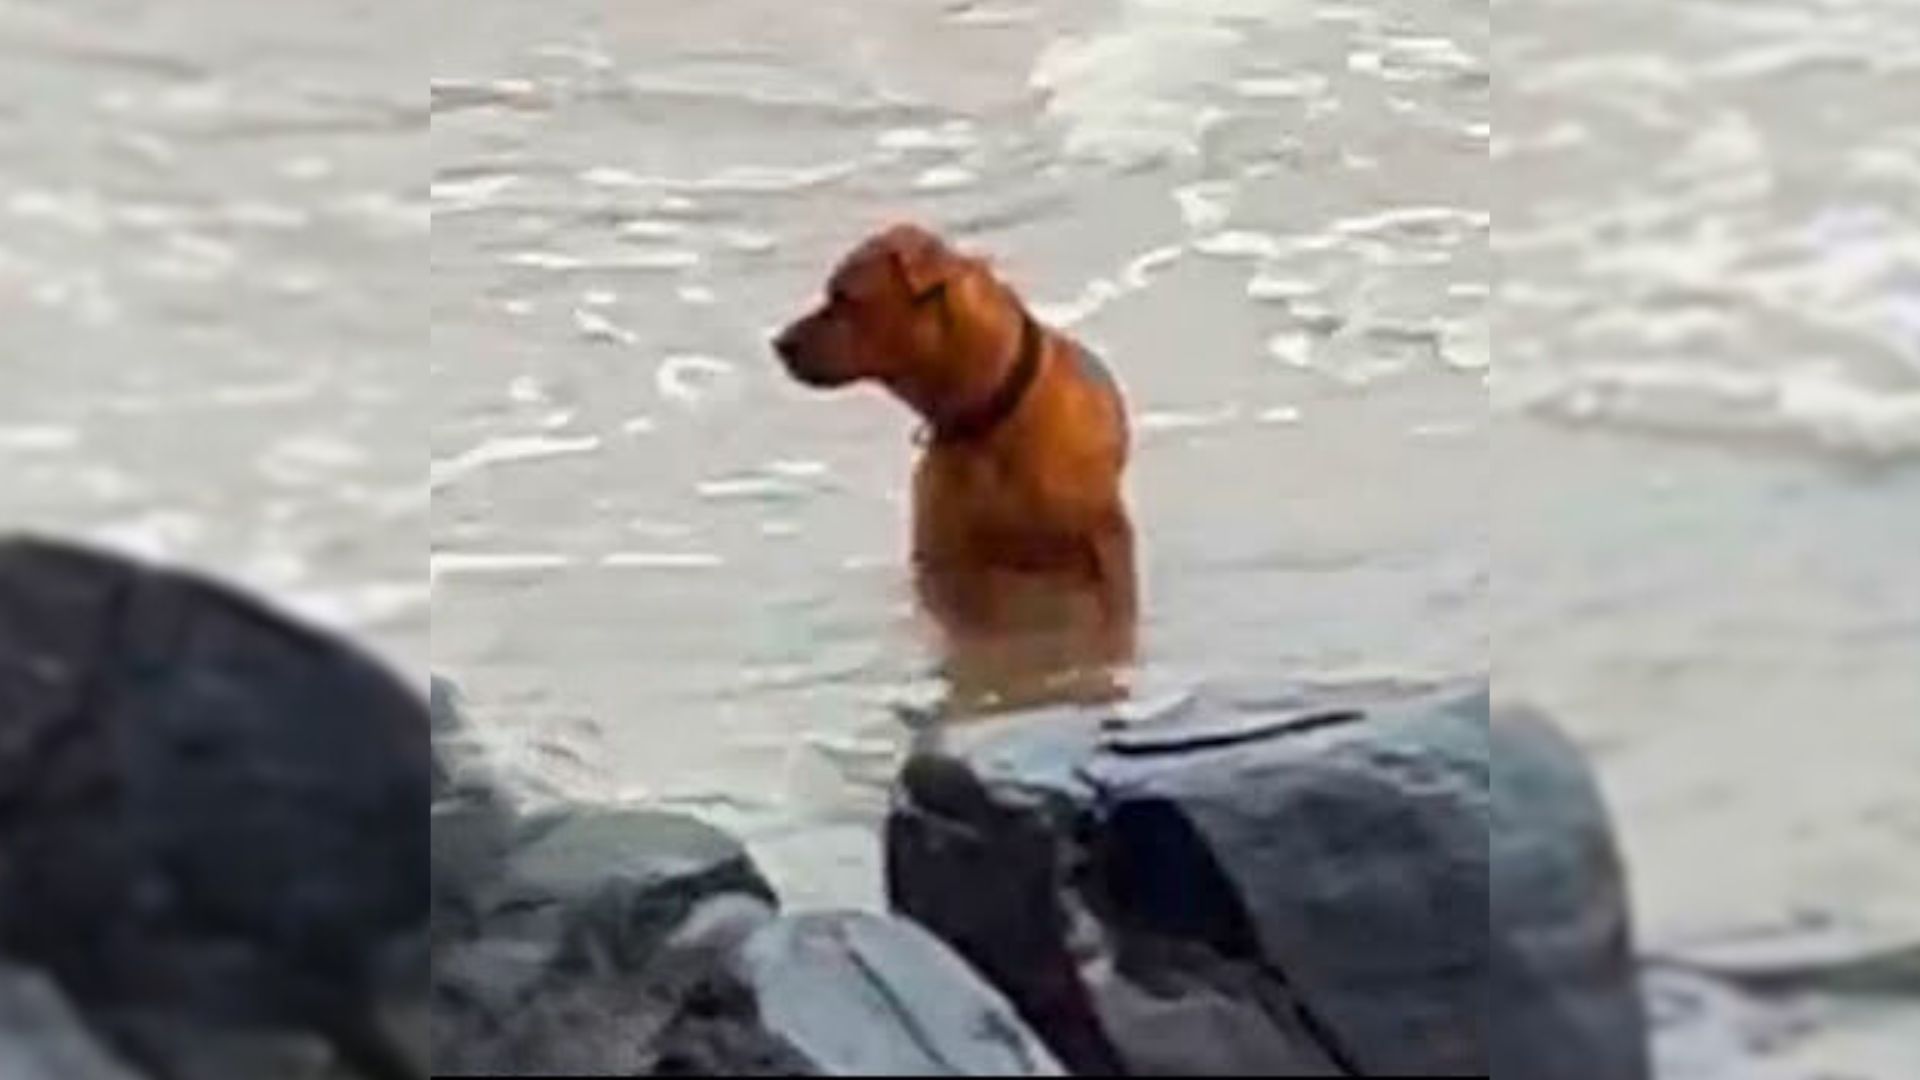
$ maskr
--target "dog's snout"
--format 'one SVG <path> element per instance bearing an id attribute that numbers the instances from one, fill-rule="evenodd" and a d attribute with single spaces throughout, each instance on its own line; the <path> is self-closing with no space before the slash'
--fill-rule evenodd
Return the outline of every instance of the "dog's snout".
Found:
<path id="1" fill-rule="evenodd" d="M 772 347 L 776 354 L 784 360 L 791 362 L 795 359 L 799 348 L 799 335 L 797 325 L 791 325 L 778 332 L 772 340 Z"/>

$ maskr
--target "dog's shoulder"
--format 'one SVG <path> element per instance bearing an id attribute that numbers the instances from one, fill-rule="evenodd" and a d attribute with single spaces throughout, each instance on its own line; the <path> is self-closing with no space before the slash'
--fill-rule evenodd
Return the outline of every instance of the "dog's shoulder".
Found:
<path id="1" fill-rule="evenodd" d="M 1076 340 L 1069 339 L 1070 348 L 1068 352 L 1079 372 L 1087 381 L 1099 387 L 1112 404 L 1117 420 L 1121 445 L 1126 446 L 1131 440 L 1131 430 L 1125 402 L 1125 397 L 1118 379 L 1109 365 L 1091 348 Z"/>

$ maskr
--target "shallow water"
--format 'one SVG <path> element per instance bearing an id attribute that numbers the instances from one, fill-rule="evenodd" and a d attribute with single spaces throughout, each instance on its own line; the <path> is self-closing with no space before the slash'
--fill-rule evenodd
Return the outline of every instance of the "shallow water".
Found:
<path id="1" fill-rule="evenodd" d="M 100 0 L 0 1 L 0 525 L 62 532 L 154 556 L 185 559 L 243 579 L 320 618 L 376 640 L 399 664 L 425 670 L 429 591 L 419 570 L 429 498 L 419 470 L 428 374 L 419 358 L 427 341 L 420 257 L 429 224 L 420 151 L 427 120 L 407 50 L 330 19 L 287 19 L 242 0 L 199 0 L 187 5 L 131 5 Z"/>
<path id="2" fill-rule="evenodd" d="M 0 523 L 58 529 L 231 572 L 370 638 L 403 665 L 455 676 L 528 791 L 687 805 L 746 831 L 795 903 L 875 902 L 874 819 L 905 734 L 891 707 L 933 694 L 902 568 L 912 421 L 875 392 L 820 397 L 786 382 L 763 344 L 849 243 L 881 221 L 919 216 L 989 253 L 1045 314 L 1102 351 L 1128 388 L 1139 432 L 1130 490 L 1142 537 L 1147 609 L 1143 693 L 1246 674 L 1422 676 L 1498 668 L 1501 693 L 1545 701 L 1594 751 L 1624 830 L 1647 948 L 1693 959 L 1742 942 L 1775 959 L 1875 951 L 1920 937 L 1920 354 L 1920 28 L 1909 0 L 977 0 L 782 4 L 473 0 L 455 17 L 421 6 L 0 0 Z M 1912 1002 L 1803 993 L 1727 1038 L 1666 1049 L 1671 1077 L 1914 1076 Z"/>
<path id="3" fill-rule="evenodd" d="M 1500 358 L 1491 393 L 1496 410 L 1495 663 L 1501 692 L 1544 700 L 1593 748 L 1623 828 L 1647 950 L 1688 959 L 1736 943 L 1770 964 L 1896 952 L 1920 933 L 1920 501 L 1920 112 L 1920 20 L 1906 0 L 1781 0 L 1774 2 L 1510 0 L 1496 5 L 1495 255 L 1502 284 L 1490 319 Z M 1668 1046 L 1669 1076 L 1898 1078 L 1920 1071 L 1920 1001 L 1786 992 L 1755 1011 L 1726 1046 Z"/>
<path id="4" fill-rule="evenodd" d="M 932 659 L 917 636 L 902 563 L 912 419 L 876 392 L 817 396 L 787 382 L 765 347 L 768 330 L 809 304 L 831 262 L 865 231 L 899 215 L 927 220 L 991 255 L 1042 311 L 1102 351 L 1128 388 L 1140 438 L 1130 486 L 1145 550 L 1147 688 L 1262 671 L 1448 673 L 1487 665 L 1485 521 L 1488 216 L 1483 206 L 1490 106 L 1484 5 L 1412 3 L 1336 7 L 1242 0 L 1230 4 L 829 5 L 799 22 L 775 4 L 562 6 L 493 3 L 437 43 L 433 111 L 435 664 L 462 679 L 537 782 L 607 796 L 689 801 L 747 827 L 801 900 L 873 900 L 880 788 L 907 735 L 889 705 L 926 699 Z"/>

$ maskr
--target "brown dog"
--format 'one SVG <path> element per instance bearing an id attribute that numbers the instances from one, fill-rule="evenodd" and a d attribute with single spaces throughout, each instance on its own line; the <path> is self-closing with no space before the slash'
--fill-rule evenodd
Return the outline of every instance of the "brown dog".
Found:
<path id="1" fill-rule="evenodd" d="M 1036 681 L 1130 659 L 1134 646 L 1136 591 L 1132 529 L 1120 491 L 1130 435 L 1121 390 L 1103 364 L 1066 336 L 1042 326 L 982 260 L 961 255 L 923 228 L 899 224 L 866 240 L 841 262 L 829 279 L 825 302 L 778 334 L 773 347 L 795 379 L 823 389 L 874 379 L 916 411 L 925 423 L 924 449 L 914 477 L 913 556 L 920 599 L 944 631 L 956 693 L 1012 700 L 1034 698 Z M 1109 696 L 1083 688 L 1049 696 Z"/>

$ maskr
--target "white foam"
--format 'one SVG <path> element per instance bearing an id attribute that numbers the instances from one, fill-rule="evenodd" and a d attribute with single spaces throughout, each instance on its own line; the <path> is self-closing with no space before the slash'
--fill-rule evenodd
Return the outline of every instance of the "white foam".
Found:
<path id="1" fill-rule="evenodd" d="M 1043 321 L 1059 327 L 1070 327 L 1085 319 L 1125 292 L 1120 285 L 1107 278 L 1097 278 L 1088 282 L 1077 297 L 1068 301 L 1037 302 L 1032 305 L 1033 311 Z"/>
<path id="2" fill-rule="evenodd" d="M 343 631 L 356 631 L 387 624 L 423 611 L 430 604 L 431 588 L 416 581 L 376 583 L 352 586 L 338 586 L 320 590 L 275 590 L 273 594 L 293 612 L 319 625 Z"/>
<path id="3" fill-rule="evenodd" d="M 697 485 L 697 492 L 702 499 L 713 501 L 773 501 L 790 499 L 805 495 L 810 489 L 792 479 L 768 475 L 730 477 L 702 482 Z"/>
<path id="4" fill-rule="evenodd" d="M 661 219 L 636 219 L 621 223 L 616 232 L 624 239 L 640 241 L 673 241 L 685 236 L 688 230 L 688 224 L 682 221 Z"/>
<path id="5" fill-rule="evenodd" d="M 573 562 L 571 557 L 558 553 L 472 552 L 456 552 L 438 551 L 429 554 L 429 572 L 431 581 L 444 576 L 473 576 L 541 572 L 568 568 Z"/>
<path id="6" fill-rule="evenodd" d="M 736 367 L 728 361 L 705 355 L 683 354 L 664 357 L 656 373 L 656 387 L 662 396 L 685 407 L 697 407 L 720 393 L 736 376 Z"/>
<path id="7" fill-rule="evenodd" d="M 1192 243 L 1193 249 L 1200 254 L 1221 258 L 1236 258 L 1269 260 L 1279 258 L 1284 248 L 1278 238 L 1266 233 L 1248 230 L 1225 230 L 1198 237 Z"/>
<path id="8" fill-rule="evenodd" d="M 598 436 L 563 438 L 542 435 L 538 436 L 507 436 L 491 438 L 451 459 L 430 462 L 430 488 L 438 489 L 472 473 L 503 464 L 590 453 L 600 448 L 602 441 Z"/>
<path id="9" fill-rule="evenodd" d="M 1252 77 L 1237 80 L 1232 84 L 1235 92 L 1245 98 L 1260 100 L 1293 100 L 1318 98 L 1326 92 L 1330 81 L 1323 75 L 1315 73 L 1302 73 L 1288 76 Z"/>
<path id="10" fill-rule="evenodd" d="M 1776 371 L 1749 371 L 1701 363 L 1590 365 L 1569 374 L 1495 380 L 1495 404 L 1578 422 L 1701 437 L 1770 437 L 1788 440 L 1824 452 L 1879 460 L 1920 456 L 1920 390 L 1872 389 L 1824 366 Z"/>
<path id="11" fill-rule="evenodd" d="M 527 269 L 569 273 L 587 271 L 617 272 L 630 271 L 671 271 L 688 269 L 700 264 L 702 258 L 696 251 L 678 248 L 661 248 L 625 253 L 621 255 L 591 258 L 550 251 L 534 250 L 510 253 L 500 260 L 507 265 Z"/>
<path id="12" fill-rule="evenodd" d="M 631 346 L 640 340 L 635 332 L 616 323 L 611 319 L 597 311 L 583 307 L 574 309 L 573 316 L 576 329 L 585 340 Z"/>
<path id="13" fill-rule="evenodd" d="M 766 254 L 776 249 L 778 241 L 772 234 L 745 228 L 732 228 L 720 232 L 717 238 L 721 244 L 732 251 L 745 254 Z"/>
<path id="14" fill-rule="evenodd" d="M 1283 331 L 1270 338 L 1267 344 L 1267 351 L 1272 357 L 1294 368 L 1305 369 L 1313 367 L 1314 336 L 1304 331 Z"/>
<path id="15" fill-rule="evenodd" d="M 1123 269 L 1120 275 L 1121 284 L 1130 290 L 1144 289 L 1158 275 L 1176 263 L 1185 251 L 1180 245 L 1169 245 L 1148 251 L 1132 259 Z"/>
<path id="16" fill-rule="evenodd" d="M 831 470 L 825 462 L 809 459 L 781 459 L 767 463 L 766 470 L 772 474 L 797 479 L 815 479 L 827 476 Z"/>
<path id="17" fill-rule="evenodd" d="M 1241 416 L 1240 407 L 1234 404 L 1227 404 L 1206 410 L 1179 410 L 1163 409 L 1142 411 L 1137 418 L 1136 425 L 1141 432 L 1174 432 L 1215 429 L 1232 423 Z"/>
<path id="18" fill-rule="evenodd" d="M 295 483 L 309 481 L 356 468 L 367 462 L 366 450 L 348 441 L 334 436 L 308 433 L 291 436 L 276 443 L 261 457 L 256 467 L 263 475 L 281 482 Z"/>
<path id="19" fill-rule="evenodd" d="M 111 523 L 92 530 L 86 537 L 90 543 L 140 559 L 152 561 L 173 561 L 204 538 L 208 530 L 204 519 L 182 511 L 156 510 L 137 517 Z"/>
<path id="20" fill-rule="evenodd" d="M 60 425 L 28 425 L 24 426 L 0 426 L 0 453 L 43 453 L 67 450 L 77 447 L 81 440 L 80 431 L 75 427 Z"/>
<path id="21" fill-rule="evenodd" d="M 1231 214 L 1236 188 L 1233 182 L 1222 180 L 1209 180 L 1184 185 L 1174 190 L 1173 197 L 1187 228 L 1194 232 L 1212 232 L 1224 226 Z"/>
<path id="22" fill-rule="evenodd" d="M 674 186 L 706 191 L 736 194 L 774 194 L 791 193 L 828 184 L 854 174 L 860 166 L 859 162 L 848 161 L 806 166 L 732 166 L 710 176 L 684 181 L 674 182 Z"/>
<path id="23" fill-rule="evenodd" d="M 890 129 L 881 133 L 875 143 L 884 149 L 906 152 L 950 152 L 970 149 L 977 144 L 978 138 L 973 122 L 962 119 L 947 122 L 935 127 L 907 127 Z"/>
<path id="24" fill-rule="evenodd" d="M 703 552 L 626 551 L 608 554 L 600 560 L 600 566 L 611 569 L 648 570 L 694 570 L 718 568 L 724 566 L 724 560 L 716 554 Z"/>
<path id="25" fill-rule="evenodd" d="M 1246 289 L 1248 298 L 1257 302 L 1272 303 L 1289 303 L 1319 295 L 1322 291 L 1320 286 L 1306 279 L 1294 278 L 1284 278 L 1275 273 L 1262 271 L 1249 280 Z"/>
<path id="26" fill-rule="evenodd" d="M 1207 90 L 1228 54 L 1243 40 L 1240 31 L 1173 12 L 1156 13 L 1138 2 L 1129 6 L 1119 27 L 1099 34 L 1057 40 L 1040 54 L 1029 83 L 1047 94 L 1047 114 L 1063 126 L 1066 154 L 1125 167 L 1162 159 L 1194 156 L 1204 133 L 1225 114 L 1208 100 Z"/>
<path id="27" fill-rule="evenodd" d="M 913 187 L 917 190 L 925 192 L 938 192 L 955 190 L 971 186 L 979 181 L 978 174 L 968 168 L 958 165 L 942 165 L 928 168 L 920 173 L 913 181 Z"/>
<path id="28" fill-rule="evenodd" d="M 1001 27 L 1027 24 L 1034 22 L 1039 11 L 1035 5 L 997 5 L 982 3 L 970 3 L 956 8 L 950 5 L 948 19 L 955 24 L 979 27 Z"/>
<path id="29" fill-rule="evenodd" d="M 585 268 L 588 264 L 584 259 L 562 253 L 536 250 L 511 253 L 503 257 L 502 262 L 508 265 L 530 269 L 556 271 L 575 271 Z"/>
<path id="30" fill-rule="evenodd" d="M 536 377 L 529 375 L 520 375 L 510 380 L 507 390 L 510 400 L 520 404 L 534 404 L 546 402 L 548 398 L 547 392 Z"/>
<path id="31" fill-rule="evenodd" d="M 617 188 L 635 188 L 651 186 L 655 180 L 629 170 L 613 166 L 593 166 L 581 171 L 577 178 L 583 183 L 591 186 Z"/>

